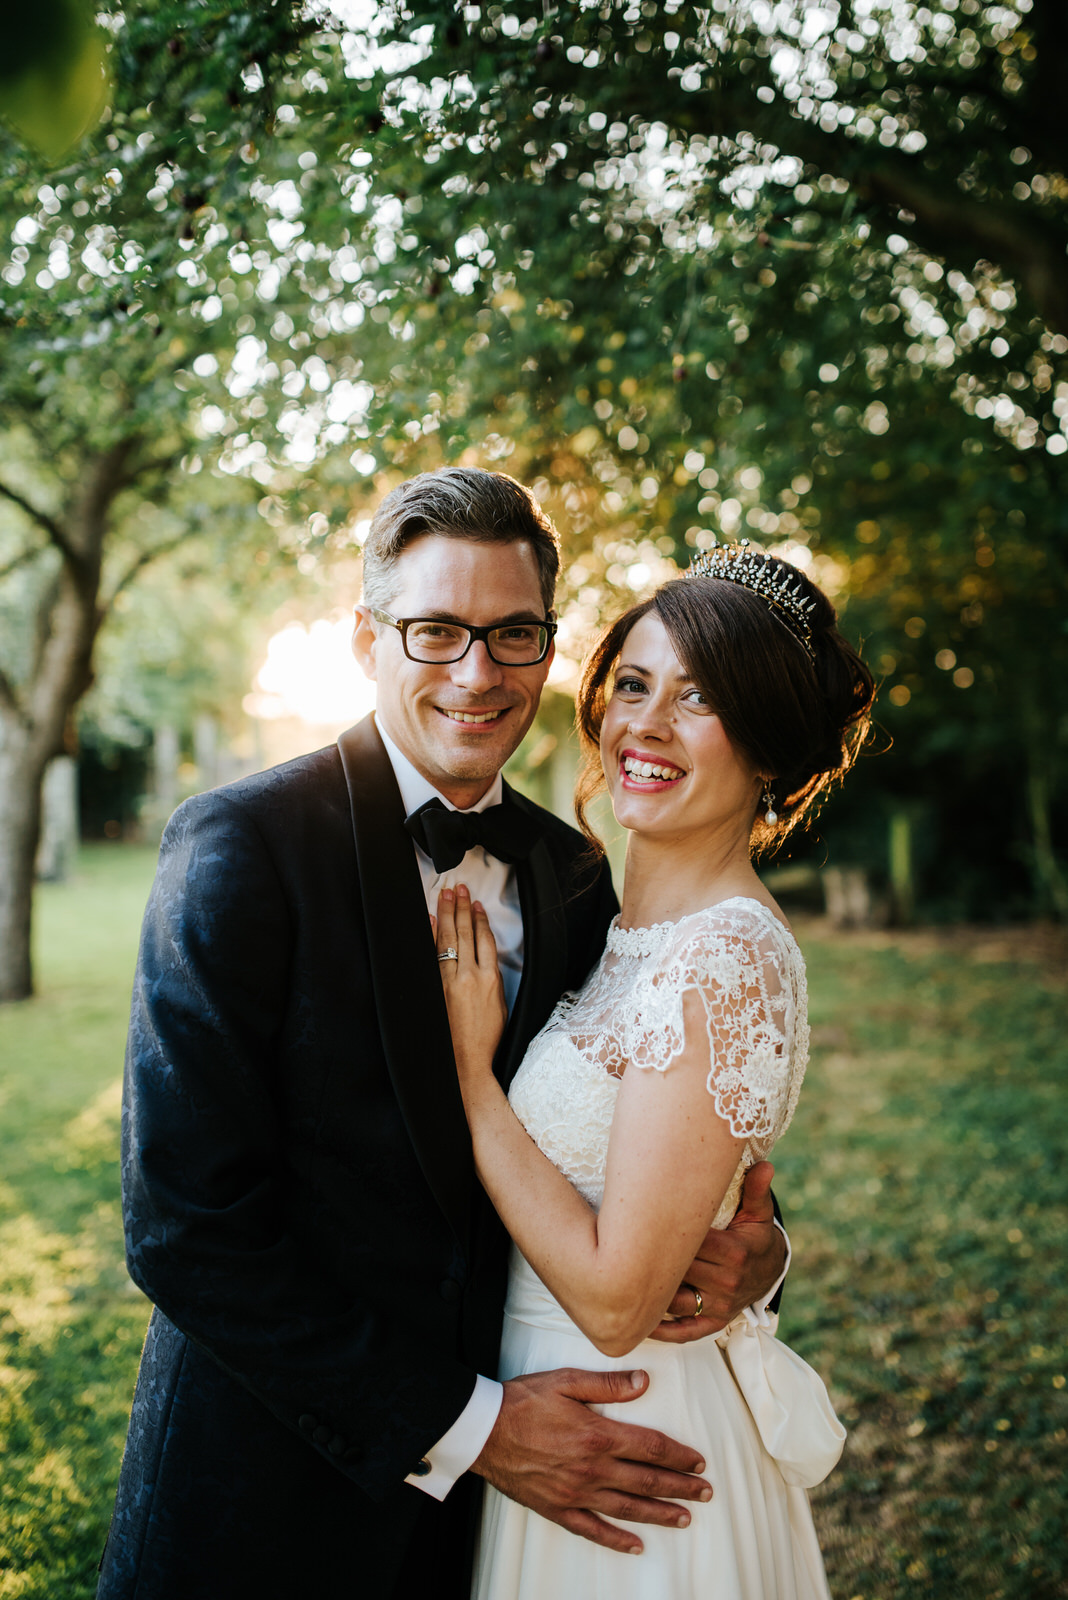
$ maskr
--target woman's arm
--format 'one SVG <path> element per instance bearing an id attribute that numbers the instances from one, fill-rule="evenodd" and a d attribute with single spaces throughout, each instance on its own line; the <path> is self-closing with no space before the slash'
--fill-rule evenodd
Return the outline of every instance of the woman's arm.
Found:
<path id="1" fill-rule="evenodd" d="M 492 1074 L 492 1057 L 499 1031 L 499 998 L 495 951 L 486 916 L 462 890 L 439 905 L 438 950 L 456 947 L 460 960 L 443 962 L 443 975 L 461 1087 L 479 1176 L 513 1240 L 574 1321 L 605 1355 L 625 1355 L 657 1326 L 710 1225 L 737 1166 L 745 1140 L 734 1136 L 707 1089 L 711 1041 L 700 996 L 690 992 L 684 1001 L 685 1046 L 666 1073 L 631 1068 L 623 1077 L 612 1126 L 604 1200 L 598 1215 L 528 1137 Z"/>

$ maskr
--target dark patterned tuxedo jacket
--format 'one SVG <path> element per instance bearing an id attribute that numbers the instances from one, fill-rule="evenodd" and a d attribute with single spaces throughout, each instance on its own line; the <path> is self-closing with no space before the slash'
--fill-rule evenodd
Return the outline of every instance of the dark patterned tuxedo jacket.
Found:
<path id="1" fill-rule="evenodd" d="M 246 1595 L 380 1596 L 405 1589 L 415 1547 L 430 1540 L 440 1580 L 422 1594 L 464 1592 L 448 1540 L 469 1514 L 459 1487 L 441 1506 L 402 1480 L 464 1410 L 478 1372 L 495 1373 L 507 1243 L 475 1179 L 423 891 L 392 770 L 370 717 L 323 751 L 186 802 L 168 825 L 143 933 L 128 1046 L 123 1125 L 124 1204 L 130 1273 L 156 1305 L 146 1341 L 99 1593 L 108 1600 L 234 1600 Z M 563 990 L 578 986 L 599 954 L 615 904 L 608 876 L 574 831 L 543 812 L 544 835 L 517 874 L 526 937 L 523 980 L 498 1062 L 505 1082 Z"/>

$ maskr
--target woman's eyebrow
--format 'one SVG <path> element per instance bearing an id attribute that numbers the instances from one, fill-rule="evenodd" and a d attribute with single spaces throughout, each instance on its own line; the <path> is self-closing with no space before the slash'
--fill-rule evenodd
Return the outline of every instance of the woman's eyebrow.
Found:
<path id="1" fill-rule="evenodd" d="M 617 674 L 621 672 L 632 672 L 647 677 L 653 676 L 651 670 L 640 665 L 620 662 L 614 670 Z M 690 683 L 696 685 L 696 680 L 683 670 L 675 674 L 675 682 L 680 683 Z"/>

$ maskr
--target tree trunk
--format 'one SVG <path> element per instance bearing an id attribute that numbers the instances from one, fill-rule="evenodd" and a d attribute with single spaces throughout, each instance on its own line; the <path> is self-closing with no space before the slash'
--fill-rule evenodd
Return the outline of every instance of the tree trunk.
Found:
<path id="1" fill-rule="evenodd" d="M 0 727 L 0 1002 L 27 998 L 32 992 L 31 928 L 35 865 L 40 829 L 41 789 L 45 764 L 27 729 L 6 717 Z"/>
<path id="2" fill-rule="evenodd" d="M 1050 785 L 1047 770 L 1039 755 L 1032 746 L 1027 788 L 1028 807 L 1032 834 L 1033 868 L 1037 897 L 1043 910 L 1051 911 L 1060 921 L 1068 921 L 1068 882 L 1057 858 L 1052 834 Z"/>
<path id="3" fill-rule="evenodd" d="M 59 882 L 66 881 L 74 869 L 78 840 L 78 769 L 75 757 L 66 754 L 53 758 L 45 772 L 42 788 L 42 806 L 41 833 L 36 862 L 37 881 Z"/>
<path id="4" fill-rule="evenodd" d="M 33 510 L 21 496 L 5 491 L 46 530 L 64 559 L 56 577 L 40 589 L 34 620 L 35 636 L 32 671 L 19 686 L 0 673 L 0 1001 L 20 1000 L 32 994 L 32 903 L 36 858 L 40 838 L 43 777 L 49 760 L 62 753 L 68 717 L 92 681 L 92 653 L 102 619 L 100 590 L 103 549 L 114 499 L 128 480 L 125 468 L 138 442 L 132 436 L 87 463 L 77 491 L 62 523 Z"/>

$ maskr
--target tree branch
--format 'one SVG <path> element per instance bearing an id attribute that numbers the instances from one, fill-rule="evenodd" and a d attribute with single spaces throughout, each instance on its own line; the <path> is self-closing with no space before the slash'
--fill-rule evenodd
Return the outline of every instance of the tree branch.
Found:
<path id="1" fill-rule="evenodd" d="M 930 152 L 912 153 L 885 147 L 810 121 L 785 105 L 766 60 L 751 57 L 752 71 L 743 81 L 728 60 L 701 92 L 665 100 L 661 81 L 653 74 L 631 73 L 615 100 L 618 115 L 664 121 L 684 137 L 696 133 L 731 143 L 746 129 L 764 145 L 846 181 L 875 221 L 913 238 L 920 247 L 968 268 L 984 257 L 998 264 L 1026 290 L 1044 321 L 1053 329 L 1068 333 L 1068 272 L 1065 268 L 1066 231 L 1059 213 L 965 191 L 944 162 L 941 175 L 929 168 Z M 1066 144 L 1057 88 L 1037 108 L 1035 90 L 1041 82 L 1061 84 L 1068 61 L 1068 9 L 1062 0 L 1035 0 L 1034 21 L 1038 57 L 1028 95 L 1005 95 L 987 62 L 953 87 L 956 96 L 972 91 L 1013 129 L 1008 136 L 1036 148 L 1040 136 L 1064 158 Z M 559 55 L 537 74 L 550 94 L 583 93 L 582 70 Z M 765 103 L 755 98 L 758 88 L 771 89 L 775 98 Z M 916 223 L 903 221 L 900 210 L 910 211 Z M 968 165 L 966 146 L 962 146 L 961 167 Z"/>
<path id="2" fill-rule="evenodd" d="M 2 667 L 0 667 L 0 705 L 22 723 L 26 723 L 26 714 L 14 685 Z"/>
<path id="3" fill-rule="evenodd" d="M 27 548 L 0 567 L 0 582 L 21 566 L 44 552 L 47 546 L 36 545 Z"/>
<path id="4" fill-rule="evenodd" d="M 37 508 L 17 491 L 0 481 L 0 495 L 17 505 L 34 523 L 45 531 L 51 541 L 60 551 L 66 561 L 76 570 L 80 570 L 83 564 L 80 557 L 71 544 L 61 526 L 50 516 Z"/>
<path id="5" fill-rule="evenodd" d="M 920 244 L 952 259 L 964 247 L 1001 265 L 1027 289 L 1041 316 L 1055 330 L 1068 332 L 1068 274 L 1065 269 L 1065 244 L 1023 208 L 971 200 L 959 190 L 945 191 L 923 180 L 921 174 L 876 163 L 868 176 L 867 186 L 872 197 L 886 205 L 908 209 L 916 219 L 915 226 L 901 224 Z M 863 180 L 856 185 L 863 198 Z"/>
<path id="6" fill-rule="evenodd" d="M 166 471 L 176 465 L 186 452 L 181 449 L 165 455 L 149 459 L 133 467 L 121 476 L 117 485 L 119 490 L 130 486 L 147 474 L 158 471 Z"/>
<path id="7" fill-rule="evenodd" d="M 101 604 L 101 611 L 105 614 L 111 609 L 118 595 L 130 585 L 139 572 L 158 558 L 170 552 L 184 542 L 187 534 L 183 533 L 144 552 L 132 563 L 117 583 L 106 600 Z"/>
<path id="8" fill-rule="evenodd" d="M 887 227 L 911 235 L 924 248 L 958 262 L 965 252 L 994 261 L 1025 287 L 1047 325 L 1068 333 L 1068 275 L 1065 271 L 1065 232 L 1027 207 L 970 195 L 951 180 L 939 179 L 927 169 L 922 156 L 877 147 L 801 119 L 791 113 L 774 115 L 771 109 L 744 95 L 719 94 L 705 103 L 705 131 L 728 136 L 742 127 L 759 128 L 766 143 L 820 170 L 846 179 L 861 201 L 882 212 Z M 914 224 L 902 221 L 898 210 L 908 210 L 916 220 Z"/>

